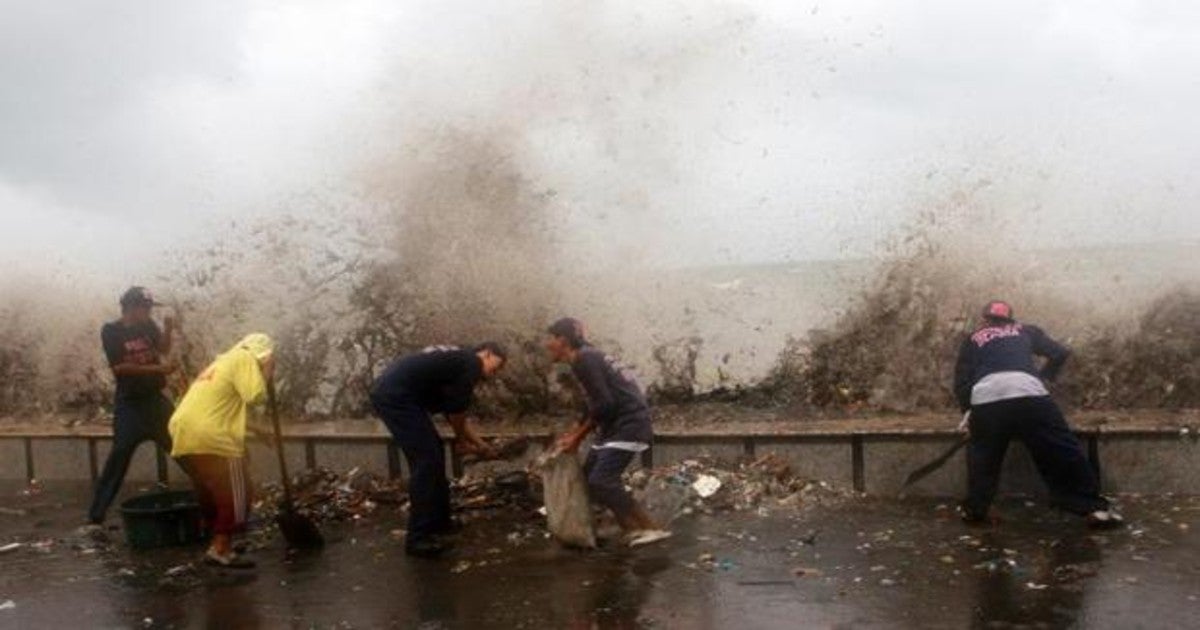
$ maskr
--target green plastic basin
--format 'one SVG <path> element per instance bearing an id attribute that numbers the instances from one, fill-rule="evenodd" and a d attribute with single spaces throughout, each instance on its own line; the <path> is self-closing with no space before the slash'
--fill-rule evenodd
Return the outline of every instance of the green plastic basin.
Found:
<path id="1" fill-rule="evenodd" d="M 191 490 L 159 492 L 136 497 L 122 503 L 120 509 L 129 545 L 136 549 L 146 549 L 190 545 L 203 541 L 206 537 L 201 526 L 201 512 L 195 496 Z"/>

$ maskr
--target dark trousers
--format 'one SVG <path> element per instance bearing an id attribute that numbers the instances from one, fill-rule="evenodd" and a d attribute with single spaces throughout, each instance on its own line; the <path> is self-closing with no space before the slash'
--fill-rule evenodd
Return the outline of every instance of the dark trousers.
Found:
<path id="1" fill-rule="evenodd" d="M 1048 487 L 1054 504 L 1068 511 L 1082 515 L 1092 511 L 1108 509 L 1108 501 L 1099 495 L 1099 482 L 1077 438 L 1068 426 L 1059 408 L 1048 395 L 1005 400 L 972 407 L 970 419 L 970 441 L 967 452 L 969 487 L 964 507 L 972 516 L 985 516 L 996 493 L 1003 461 L 1010 440 L 1017 439 L 1026 445 L 1042 478 Z"/>
<path id="2" fill-rule="evenodd" d="M 103 521 L 108 509 L 119 492 L 137 447 L 144 441 L 151 440 L 167 453 L 171 452 L 171 440 L 168 430 L 168 422 L 174 410 L 172 403 L 160 394 L 145 398 L 116 400 L 114 407 L 114 429 L 112 447 L 96 485 L 94 498 L 89 511 L 89 520 L 98 523 Z"/>
<path id="3" fill-rule="evenodd" d="M 591 449 L 585 459 L 584 472 L 587 482 L 590 499 L 610 509 L 619 517 L 624 517 L 630 514 L 634 508 L 634 499 L 625 488 L 622 478 L 623 473 L 637 454 L 631 451 L 609 448 L 603 449 Z"/>
<path id="4" fill-rule="evenodd" d="M 409 490 L 410 510 L 406 543 L 411 544 L 418 543 L 446 530 L 451 524 L 450 490 L 446 470 L 446 457 L 443 443 L 428 412 L 416 402 L 372 400 L 373 406 L 406 458 L 410 471 Z"/>

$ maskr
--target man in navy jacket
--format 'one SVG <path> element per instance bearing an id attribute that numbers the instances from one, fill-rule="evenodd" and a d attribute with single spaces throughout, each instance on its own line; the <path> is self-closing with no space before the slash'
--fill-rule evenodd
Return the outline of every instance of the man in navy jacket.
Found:
<path id="1" fill-rule="evenodd" d="M 442 440 L 431 418 L 432 414 L 443 414 L 454 431 L 457 449 L 464 453 L 474 453 L 486 457 L 494 456 L 493 449 L 480 438 L 467 419 L 466 413 L 471 404 L 476 386 L 484 379 L 494 376 L 505 365 L 507 354 L 496 342 L 487 342 L 469 349 L 452 346 L 433 346 L 395 360 L 378 378 L 370 390 L 370 401 L 407 460 L 411 473 L 409 484 L 410 510 L 405 550 L 410 555 L 433 558 L 450 548 L 443 536 L 458 528 L 451 514 L 450 489 Z"/>
<path id="2" fill-rule="evenodd" d="M 960 505 L 964 520 L 971 522 L 985 522 L 998 485 L 1001 467 L 1010 440 L 1017 439 L 1025 444 L 1050 492 L 1055 506 L 1085 517 L 1089 525 L 1102 528 L 1119 526 L 1124 523 L 1099 493 L 1099 482 L 1078 440 L 1044 384 L 1053 380 L 1069 356 L 1069 351 L 1037 327 L 1016 322 L 1010 304 L 995 300 L 984 307 L 982 325 L 962 342 L 956 366 L 954 390 L 971 432 L 967 454 L 969 485 L 967 499 Z M 1035 356 L 1044 358 L 1044 362 L 1039 369 Z"/>

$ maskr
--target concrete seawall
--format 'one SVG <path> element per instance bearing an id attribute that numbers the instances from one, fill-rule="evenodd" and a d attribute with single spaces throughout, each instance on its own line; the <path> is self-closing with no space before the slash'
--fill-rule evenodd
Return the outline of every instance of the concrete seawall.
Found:
<path id="1" fill-rule="evenodd" d="M 710 432 L 680 428 L 660 429 L 654 448 L 644 455 L 641 465 L 662 466 L 701 456 L 727 460 L 774 453 L 788 461 L 797 474 L 839 487 L 881 496 L 900 493 L 904 479 L 911 470 L 937 457 L 961 437 L 943 422 L 918 419 L 882 423 L 865 421 L 730 425 Z M 1148 494 L 1195 493 L 1200 476 L 1200 433 L 1191 428 L 1200 424 L 1200 412 L 1192 410 L 1154 415 L 1152 421 L 1137 415 L 1088 415 L 1074 426 L 1100 473 L 1105 491 Z M 76 429 L 9 428 L 0 429 L 0 479 L 78 480 L 95 479 L 112 443 L 104 426 Z M 407 475 L 401 455 L 376 423 L 353 423 L 352 429 L 329 432 L 320 427 L 297 425 L 284 437 L 285 451 L 292 471 L 320 465 L 340 472 L 354 467 L 395 478 Z M 964 456 L 961 451 L 943 467 L 906 491 L 911 496 L 958 496 L 963 492 L 966 478 Z M 1032 461 L 1021 444 L 1012 444 L 1002 491 L 1035 494 L 1045 493 Z M 134 481 L 180 481 L 183 473 L 148 443 L 140 447 L 127 478 Z M 260 481 L 279 477 L 274 454 L 259 442 L 250 443 L 251 470 Z M 539 430 L 532 434 L 536 442 L 519 465 L 532 459 L 551 438 L 551 431 Z M 447 444 L 451 473 L 462 473 L 462 465 Z"/>

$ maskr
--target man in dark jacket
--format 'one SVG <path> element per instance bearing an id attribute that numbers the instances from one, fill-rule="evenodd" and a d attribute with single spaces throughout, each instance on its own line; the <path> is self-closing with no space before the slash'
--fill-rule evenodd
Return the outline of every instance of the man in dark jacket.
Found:
<path id="1" fill-rule="evenodd" d="M 1108 501 L 1099 494 L 1099 482 L 1079 442 L 1044 384 L 1053 380 L 1069 356 L 1069 351 L 1035 326 L 1019 323 L 1014 319 L 1011 305 L 994 300 L 984 307 L 982 325 L 962 342 L 955 371 L 955 392 L 970 432 L 970 441 L 967 452 L 969 485 L 967 498 L 961 506 L 964 521 L 985 522 L 998 485 L 1003 460 L 1010 440 L 1016 438 L 1026 445 L 1057 506 L 1085 517 L 1092 527 L 1116 527 L 1123 523 L 1121 517 L 1110 510 Z M 1046 359 L 1040 369 L 1035 361 L 1035 355 Z"/>
<path id="2" fill-rule="evenodd" d="M 89 525 L 99 526 L 104 520 L 107 510 L 117 496 L 137 448 L 143 441 L 152 440 L 166 453 L 171 452 L 171 439 L 167 427 L 174 407 L 163 393 L 167 376 L 175 371 L 175 365 L 164 360 L 170 352 L 175 323 L 172 318 L 165 319 L 165 331 L 161 331 L 151 316 L 152 308 L 157 305 L 148 289 L 134 286 L 127 290 L 120 298 L 121 318 L 105 324 L 101 330 L 102 346 L 116 382 L 114 401 L 114 432 L 111 450 L 96 485 L 94 498 L 88 513 Z"/>
<path id="3" fill-rule="evenodd" d="M 451 515 L 450 494 L 443 443 L 431 419 L 431 414 L 444 414 L 456 435 L 456 447 L 461 452 L 490 457 L 494 455 L 491 448 L 478 436 L 468 422 L 465 414 L 472 400 L 475 387 L 483 378 L 492 376 L 504 366 L 506 354 L 499 344 L 487 342 L 468 350 L 452 346 L 432 346 L 418 353 L 402 357 L 389 366 L 374 383 L 370 393 L 372 405 L 404 454 L 411 472 L 409 485 L 410 511 L 405 551 L 410 555 L 429 557 L 440 555 L 449 547 L 440 537 L 453 531 L 455 524 Z"/>
<path id="4" fill-rule="evenodd" d="M 587 413 L 576 427 L 559 438 L 558 446 L 565 452 L 575 452 L 586 437 L 595 430 L 596 436 L 583 466 L 591 499 L 612 510 L 618 522 L 628 535 L 631 547 L 669 538 L 670 533 L 660 528 L 625 488 L 621 475 L 637 454 L 649 448 L 653 438 L 649 409 L 645 396 L 632 371 L 586 342 L 583 324 L 574 318 L 562 318 L 549 327 L 546 347 L 552 361 L 569 364 L 587 399 Z"/>

